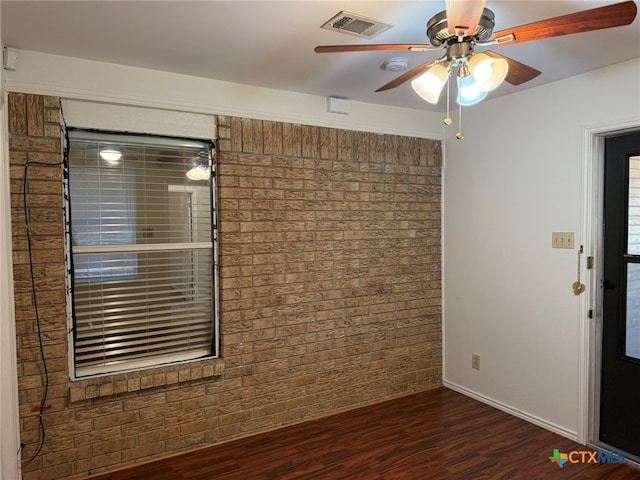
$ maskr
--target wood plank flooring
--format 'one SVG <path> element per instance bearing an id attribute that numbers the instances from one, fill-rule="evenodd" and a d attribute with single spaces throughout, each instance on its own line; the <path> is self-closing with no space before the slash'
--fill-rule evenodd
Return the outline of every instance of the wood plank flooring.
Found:
<path id="1" fill-rule="evenodd" d="M 548 459 L 556 448 L 562 453 L 587 449 L 579 444 L 443 387 L 266 433 L 196 450 L 180 455 L 109 473 L 90 477 L 94 480 L 316 480 L 405 480 L 432 479 L 445 480 L 568 479 L 627 480 L 640 479 L 640 471 L 628 465 L 607 463 L 566 463 L 562 468 Z"/>

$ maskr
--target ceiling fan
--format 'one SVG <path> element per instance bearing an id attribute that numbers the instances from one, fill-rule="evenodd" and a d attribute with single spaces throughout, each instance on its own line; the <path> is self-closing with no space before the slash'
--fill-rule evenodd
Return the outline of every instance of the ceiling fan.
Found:
<path id="1" fill-rule="evenodd" d="M 319 46 L 314 49 L 318 53 L 384 51 L 445 51 L 443 56 L 420 64 L 379 88 L 375 92 L 392 89 L 410 80 L 415 91 L 425 100 L 435 104 L 452 71 L 457 68 L 458 100 L 459 105 L 469 105 L 476 103 L 505 80 L 513 85 L 519 85 L 533 79 L 542 72 L 491 50 L 475 53 L 475 47 L 499 47 L 536 40 L 627 25 L 634 21 L 637 11 L 636 4 L 631 0 L 547 19 L 495 32 L 493 28 L 495 24 L 493 11 L 485 7 L 486 0 L 445 0 L 446 10 L 436 14 L 427 23 L 427 35 L 431 44 L 370 44 Z M 452 123 L 448 117 L 444 123 Z M 465 88 L 469 96 L 463 95 Z"/>

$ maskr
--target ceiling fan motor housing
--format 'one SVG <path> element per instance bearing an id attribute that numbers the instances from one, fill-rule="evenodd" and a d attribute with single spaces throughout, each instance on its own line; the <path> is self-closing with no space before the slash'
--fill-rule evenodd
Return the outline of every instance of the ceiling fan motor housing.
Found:
<path id="1" fill-rule="evenodd" d="M 470 42 L 462 42 L 460 43 L 454 43 L 450 44 L 447 48 L 447 59 L 449 62 L 453 62 L 456 60 L 465 58 L 470 57 L 473 53 L 473 44 Z"/>
<path id="2" fill-rule="evenodd" d="M 435 47 L 439 47 L 447 41 L 458 42 L 457 36 L 450 34 L 446 11 L 442 11 L 432 17 L 428 22 L 426 32 L 431 44 Z M 475 32 L 467 38 L 476 42 L 481 42 L 488 41 L 492 35 L 495 22 L 495 17 L 493 12 L 487 8 L 484 9 Z"/>

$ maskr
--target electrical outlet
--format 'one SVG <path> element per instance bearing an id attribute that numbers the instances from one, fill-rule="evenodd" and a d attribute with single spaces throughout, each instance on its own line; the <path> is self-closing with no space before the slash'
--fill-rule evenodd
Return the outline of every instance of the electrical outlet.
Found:
<path id="1" fill-rule="evenodd" d="M 472 356 L 472 360 L 471 364 L 472 368 L 476 370 L 480 370 L 480 355 L 475 353 L 473 353 Z"/>
<path id="2" fill-rule="evenodd" d="M 552 248 L 573 249 L 575 245 L 575 232 L 552 232 Z"/>

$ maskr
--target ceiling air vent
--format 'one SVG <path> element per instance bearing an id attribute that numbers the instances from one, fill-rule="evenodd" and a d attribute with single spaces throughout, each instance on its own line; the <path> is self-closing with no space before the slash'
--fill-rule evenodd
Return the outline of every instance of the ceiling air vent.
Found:
<path id="1" fill-rule="evenodd" d="M 379 21 L 345 11 L 342 11 L 320 26 L 324 29 L 346 33 L 370 39 L 391 28 L 393 26 Z"/>

